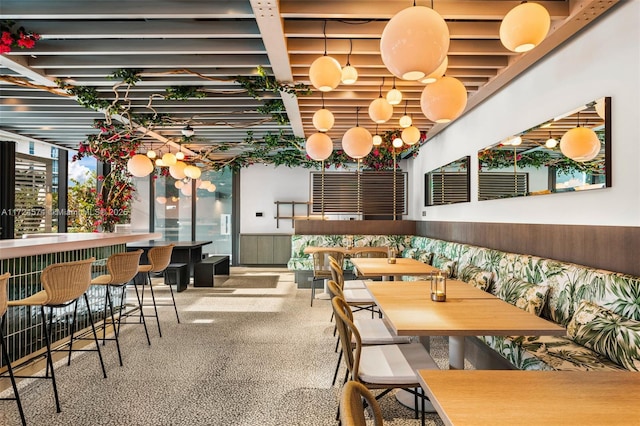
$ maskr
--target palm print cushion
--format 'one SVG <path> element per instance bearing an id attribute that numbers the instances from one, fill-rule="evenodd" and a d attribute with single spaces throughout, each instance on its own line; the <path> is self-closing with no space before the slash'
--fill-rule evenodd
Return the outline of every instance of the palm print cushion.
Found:
<path id="1" fill-rule="evenodd" d="M 443 271 L 446 276 L 450 278 L 455 276 L 455 261 L 448 258 L 444 256 L 436 254 L 437 255 L 433 255 L 432 262 L 432 266 L 433 266 Z"/>
<path id="2" fill-rule="evenodd" d="M 625 318 L 611 311 L 584 300 L 567 326 L 567 332 L 575 342 L 593 350 L 630 370 L 640 371 L 640 322 Z"/>
<path id="3" fill-rule="evenodd" d="M 475 266 L 471 265 L 467 265 L 459 272 L 458 277 L 461 281 L 467 282 L 469 284 L 475 287 L 484 291 L 488 291 L 494 279 L 494 275 L 491 271 L 487 271 Z"/>
<path id="4" fill-rule="evenodd" d="M 543 308 L 549 288 L 548 286 L 544 285 L 533 284 L 514 277 L 508 277 L 505 279 L 500 279 L 496 282 L 492 291 L 497 297 L 522 309 L 539 316 Z"/>

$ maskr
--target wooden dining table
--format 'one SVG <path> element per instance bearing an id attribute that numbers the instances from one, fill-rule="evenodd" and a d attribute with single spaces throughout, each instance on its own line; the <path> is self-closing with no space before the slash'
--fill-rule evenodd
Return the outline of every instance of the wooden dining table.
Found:
<path id="1" fill-rule="evenodd" d="M 449 360 L 451 369 L 464 369 L 464 336 L 493 335 L 563 335 L 567 332 L 563 327 L 518 308 L 492 295 L 460 281 L 450 280 L 447 284 L 447 297 L 445 302 L 435 302 L 430 299 L 430 283 L 426 281 L 400 282 L 367 282 L 366 285 L 383 314 L 388 326 L 397 334 L 401 336 L 449 336 Z"/>
<path id="2" fill-rule="evenodd" d="M 394 263 L 389 263 L 388 259 L 380 258 L 352 258 L 351 261 L 356 269 L 358 276 L 369 277 L 392 277 L 396 279 L 401 276 L 417 276 L 428 275 L 440 272 L 439 269 L 427 264 L 411 258 L 396 258 Z"/>
<path id="3" fill-rule="evenodd" d="M 359 253 L 365 253 L 370 252 L 383 253 L 387 254 L 390 248 L 385 246 L 380 246 L 346 247 L 338 246 L 334 247 L 320 246 L 308 246 L 302 251 L 306 254 L 312 254 L 316 252 L 327 251 L 337 251 L 342 253 L 347 257 L 353 257 Z"/>
<path id="4" fill-rule="evenodd" d="M 534 426 L 541 425 L 638 425 L 640 421 L 640 405 L 637 398 L 640 393 L 640 373 L 629 371 L 533 371 L 511 370 L 471 370 L 463 371 L 441 370 L 418 370 L 420 383 L 445 425 L 465 426 L 502 425 Z"/>

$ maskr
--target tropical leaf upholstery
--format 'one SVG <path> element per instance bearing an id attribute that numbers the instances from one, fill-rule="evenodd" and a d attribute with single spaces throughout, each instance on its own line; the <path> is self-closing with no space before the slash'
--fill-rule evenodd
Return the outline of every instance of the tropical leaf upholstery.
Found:
<path id="1" fill-rule="evenodd" d="M 506 280 L 513 278 L 529 284 L 520 303 L 522 307 L 532 309 L 543 318 L 567 327 L 585 300 L 605 311 L 594 318 L 595 325 L 576 318 L 571 326 L 578 330 L 574 334 L 562 337 L 540 336 L 478 336 L 481 340 L 518 368 L 537 370 L 603 370 L 638 369 L 639 333 L 636 325 L 640 320 L 640 278 L 627 275 L 529 255 L 510 253 L 492 249 L 419 236 L 353 236 L 355 246 L 377 245 L 394 247 L 404 257 L 419 259 L 438 255 L 456 262 L 458 277 L 464 281 L 471 282 L 470 274 L 477 268 L 486 275 L 477 276 L 473 285 L 483 286 L 489 272 L 494 282 L 492 292 L 517 305 L 521 297 L 513 298 L 515 289 L 521 287 L 519 281 L 510 282 L 505 286 Z M 308 245 L 342 245 L 346 236 L 297 235 L 292 237 L 292 257 L 289 263 L 289 269 L 303 269 L 312 270 L 312 263 L 302 251 Z M 602 341 L 589 347 L 588 343 L 582 344 L 584 337 L 595 333 L 595 326 L 602 329 Z M 526 302 L 529 290 L 539 300 L 546 286 L 546 303 Z M 618 316 L 612 316 L 609 311 Z"/>
<path id="2" fill-rule="evenodd" d="M 494 272 L 484 270 L 478 267 L 471 264 L 469 264 L 463 268 L 459 270 L 457 277 L 459 280 L 466 282 L 475 287 L 484 291 L 489 291 L 491 286 L 494 281 Z"/>
<path id="3" fill-rule="evenodd" d="M 640 371 L 640 322 L 625 318 L 611 311 L 587 301 L 583 301 L 567 326 L 568 335 L 577 343 L 589 348 L 630 370 Z"/>
<path id="4" fill-rule="evenodd" d="M 549 286 L 540 284 L 533 284 L 514 277 L 503 277 L 498 279 L 492 288 L 492 293 L 501 299 L 533 314 L 540 316 L 541 312 L 546 300 L 547 294 L 549 290 Z"/>
<path id="5" fill-rule="evenodd" d="M 456 261 L 442 255 L 438 254 L 434 254 L 431 265 L 439 269 L 449 278 L 455 277 L 455 273 Z"/>

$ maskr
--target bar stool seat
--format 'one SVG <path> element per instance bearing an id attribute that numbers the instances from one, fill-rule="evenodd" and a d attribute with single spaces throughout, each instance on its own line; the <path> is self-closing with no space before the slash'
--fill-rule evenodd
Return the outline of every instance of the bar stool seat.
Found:
<path id="1" fill-rule="evenodd" d="M 104 345 L 106 340 L 115 340 L 120 365 L 123 365 L 119 341 L 119 336 L 122 314 L 124 311 L 126 295 L 126 285 L 137 275 L 139 268 L 139 263 L 143 250 L 140 249 L 135 251 L 118 253 L 111 255 L 107 260 L 107 266 L 108 274 L 101 275 L 92 279 L 91 285 L 102 286 L 106 286 L 105 297 L 103 332 L 102 340 Z M 120 314 L 116 322 L 111 293 L 111 288 L 122 288 L 120 308 Z M 114 337 L 110 338 L 106 338 L 106 326 L 108 321 L 107 312 L 107 306 L 110 310 L 111 323 L 114 330 Z M 138 302 L 135 306 L 134 311 L 142 310 L 142 303 L 136 286 L 135 288 Z M 142 323 L 144 327 L 148 344 L 150 345 L 149 335 L 144 317 L 142 317 Z"/>
<path id="2" fill-rule="evenodd" d="M 40 308 L 44 339 L 46 344 L 47 364 L 45 376 L 15 376 L 17 377 L 40 378 L 51 379 L 53 388 L 57 413 L 61 411 L 56 381 L 51 348 L 53 313 L 53 309 L 65 307 L 74 304 L 74 309 L 70 324 L 71 328 L 69 342 L 67 366 L 71 364 L 71 354 L 73 350 L 80 351 L 97 351 L 103 375 L 106 379 L 107 376 L 99 346 L 97 335 L 89 301 L 86 292 L 90 285 L 92 265 L 96 258 L 92 258 L 85 260 L 52 264 L 46 267 L 42 272 L 40 278 L 44 290 L 22 299 L 8 301 L 8 306 L 17 306 L 36 307 Z M 85 301 L 88 318 L 90 322 L 96 349 L 73 349 L 73 341 L 83 337 L 74 337 L 77 313 L 78 301 L 82 296 Z M 49 313 L 48 320 L 44 308 L 49 307 Z"/>

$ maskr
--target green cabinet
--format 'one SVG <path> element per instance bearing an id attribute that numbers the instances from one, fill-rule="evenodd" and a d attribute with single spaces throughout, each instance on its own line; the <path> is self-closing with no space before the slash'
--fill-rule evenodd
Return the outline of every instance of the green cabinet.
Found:
<path id="1" fill-rule="evenodd" d="M 245 265 L 286 265 L 291 255 L 291 235 L 287 234 L 240 234 L 240 264 Z"/>

